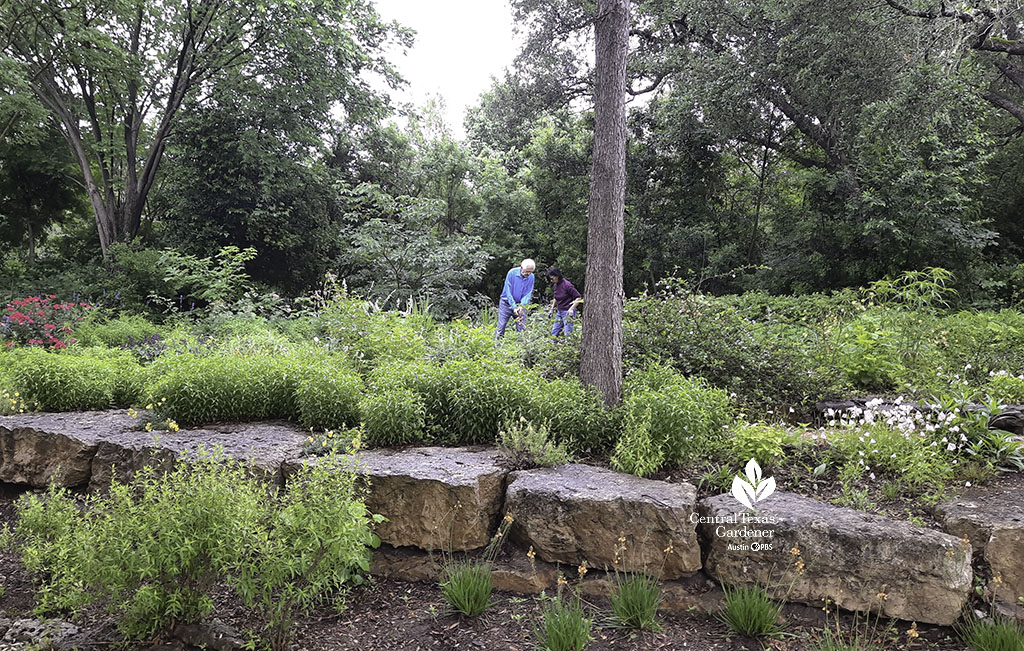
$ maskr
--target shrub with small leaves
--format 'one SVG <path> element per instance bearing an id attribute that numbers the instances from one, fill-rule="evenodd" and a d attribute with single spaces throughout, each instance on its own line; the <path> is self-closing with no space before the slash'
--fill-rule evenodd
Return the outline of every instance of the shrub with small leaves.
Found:
<path id="1" fill-rule="evenodd" d="M 367 445 L 371 447 L 397 445 L 405 445 L 423 442 L 425 437 L 426 408 L 422 397 L 410 389 L 398 386 L 392 386 L 364 395 L 359 404 L 359 409 Z"/>
<path id="2" fill-rule="evenodd" d="M 600 397 L 576 378 L 545 380 L 538 378 L 530 382 L 529 406 L 526 413 L 533 421 L 546 423 L 553 439 L 575 453 L 604 451 L 611 447 L 614 435 L 614 414 L 603 407 Z"/>
<path id="3" fill-rule="evenodd" d="M 990 400 L 1003 404 L 1024 404 L 1024 376 L 1015 376 L 1003 371 L 991 375 L 984 391 Z"/>
<path id="4" fill-rule="evenodd" d="M 252 531 L 259 525 L 266 488 L 250 477 L 245 466 L 201 450 L 186 463 L 178 463 L 168 475 L 145 468 L 124 484 L 115 481 L 108 493 L 89 497 L 84 511 L 76 512 L 70 534 L 59 533 L 68 530 L 69 498 L 62 497 L 55 508 L 42 503 L 37 496 L 28 497 L 19 508 L 27 529 L 43 539 L 27 539 L 23 558 L 38 551 L 49 567 L 38 567 L 50 577 L 44 580 L 41 605 L 46 610 L 74 607 L 88 601 L 102 603 L 117 616 L 119 629 L 130 638 L 145 638 L 177 622 L 197 622 L 212 611 L 211 589 L 230 568 L 236 567 L 251 544 Z M 74 590 L 64 590 L 68 586 L 79 586 Z"/>
<path id="5" fill-rule="evenodd" d="M 751 637 L 771 637 L 782 631 L 779 621 L 782 606 L 771 599 L 762 587 L 756 586 L 739 586 L 737 587 L 724 587 L 725 603 L 720 619 L 734 632 Z"/>
<path id="6" fill-rule="evenodd" d="M 159 373 L 148 389 L 148 402 L 161 417 L 173 419 L 184 427 L 203 423 L 279 419 L 296 419 L 296 378 L 299 362 L 296 358 L 259 356 L 225 355 L 219 354 L 201 357 L 190 354 L 162 356 L 150 373 Z"/>
<path id="7" fill-rule="evenodd" d="M 731 460 L 735 463 L 742 466 L 750 459 L 756 459 L 762 467 L 770 467 L 782 459 L 786 446 L 795 442 L 795 435 L 781 426 L 775 426 L 763 423 L 741 423 L 732 429 L 732 439 Z"/>
<path id="8" fill-rule="evenodd" d="M 359 398 L 364 386 L 360 376 L 348 368 L 347 362 L 336 359 L 324 359 L 310 364 L 300 371 L 295 390 L 295 401 L 300 423 L 304 426 L 319 429 L 341 429 L 357 425 L 359 421 Z"/>
<path id="9" fill-rule="evenodd" d="M 64 411 L 109 409 L 113 404 L 115 382 L 118 374 L 116 366 L 107 360 L 46 351 L 42 349 L 27 349 L 14 353 L 8 353 L 13 362 L 10 369 L 12 387 L 24 401 L 36 404 L 39 409 L 47 411 Z"/>
<path id="10" fill-rule="evenodd" d="M 361 584 L 370 567 L 371 549 L 379 546 L 379 540 L 371 531 L 372 522 L 381 522 L 384 518 L 369 514 L 363 502 L 363 486 L 358 480 L 353 460 L 332 454 L 300 467 L 297 473 L 289 478 L 288 487 L 278 503 L 265 501 L 261 527 L 240 566 L 234 583 L 245 603 L 256 608 L 265 623 L 265 635 L 273 650 L 287 649 L 294 619 L 329 599 L 347 586 Z"/>
<path id="11" fill-rule="evenodd" d="M 553 442 L 550 438 L 548 430 L 544 425 L 535 426 L 524 418 L 506 421 L 499 432 L 498 447 L 499 454 L 508 465 L 516 469 L 526 469 L 538 467 L 550 467 L 570 463 L 570 456 L 563 447 Z"/>
<path id="12" fill-rule="evenodd" d="M 664 463 L 687 463 L 714 454 L 725 435 L 724 428 L 733 418 L 733 406 L 725 392 L 711 387 L 700 378 L 693 380 L 678 375 L 674 381 L 664 384 L 657 390 L 640 388 L 627 397 L 623 407 L 625 414 L 625 429 L 612 457 L 612 465 L 618 469 L 636 473 L 651 474 Z"/>

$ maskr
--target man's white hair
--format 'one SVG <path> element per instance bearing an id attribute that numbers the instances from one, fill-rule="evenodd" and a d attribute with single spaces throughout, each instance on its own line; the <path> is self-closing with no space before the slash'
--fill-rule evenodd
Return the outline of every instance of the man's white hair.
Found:
<path id="1" fill-rule="evenodd" d="M 532 259 L 528 258 L 523 260 L 521 264 L 521 268 L 527 268 L 531 267 L 536 269 L 536 262 Z"/>

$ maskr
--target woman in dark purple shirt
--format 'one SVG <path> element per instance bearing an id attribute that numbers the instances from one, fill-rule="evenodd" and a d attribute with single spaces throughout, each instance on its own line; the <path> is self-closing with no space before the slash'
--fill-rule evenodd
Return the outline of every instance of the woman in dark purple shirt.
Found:
<path id="1" fill-rule="evenodd" d="M 569 280 L 564 279 L 561 271 L 556 267 L 550 267 L 547 273 L 547 279 L 552 283 L 553 291 L 552 309 L 555 313 L 556 317 L 551 333 L 553 336 L 567 335 L 573 331 L 573 319 L 576 315 L 576 306 L 583 301 L 582 296 Z"/>

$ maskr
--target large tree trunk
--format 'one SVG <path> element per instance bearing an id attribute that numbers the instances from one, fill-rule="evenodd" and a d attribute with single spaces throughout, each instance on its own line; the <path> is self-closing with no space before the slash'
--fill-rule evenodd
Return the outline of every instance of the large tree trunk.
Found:
<path id="1" fill-rule="evenodd" d="M 581 371 L 582 380 L 598 389 L 606 406 L 617 404 L 622 400 L 622 315 L 624 299 L 623 278 L 626 127 L 626 66 L 629 32 L 629 0 L 599 0 L 595 31 L 596 46 L 594 103 L 595 107 L 595 132 L 588 223 L 585 317 Z"/>

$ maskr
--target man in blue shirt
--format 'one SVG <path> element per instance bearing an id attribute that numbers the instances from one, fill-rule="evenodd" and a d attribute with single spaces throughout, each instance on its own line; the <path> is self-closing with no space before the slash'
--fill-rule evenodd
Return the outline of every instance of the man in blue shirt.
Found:
<path id="1" fill-rule="evenodd" d="M 524 259 L 519 267 L 510 269 L 506 275 L 503 290 L 499 300 L 498 321 L 494 339 L 498 340 L 503 337 L 508 322 L 512 315 L 516 316 L 516 331 L 523 331 L 525 323 L 525 306 L 529 304 L 534 286 L 534 272 L 537 264 L 531 259 Z"/>

